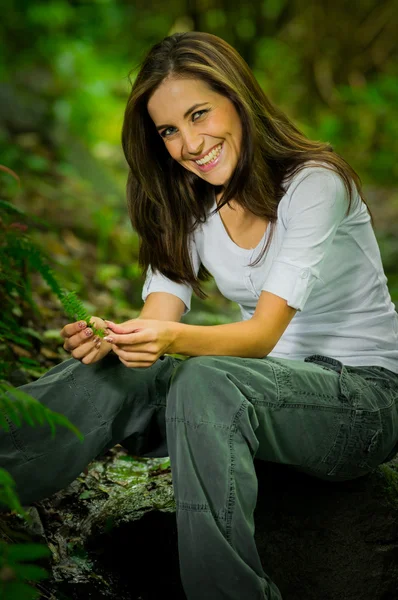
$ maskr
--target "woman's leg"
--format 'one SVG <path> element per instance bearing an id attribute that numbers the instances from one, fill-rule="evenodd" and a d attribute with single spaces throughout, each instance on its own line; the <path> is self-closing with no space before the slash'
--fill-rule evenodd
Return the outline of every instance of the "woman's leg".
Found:
<path id="1" fill-rule="evenodd" d="M 257 481 L 253 461 L 254 457 L 273 462 L 287 464 L 321 478 L 335 480 L 351 479 L 369 472 L 387 456 L 398 436 L 397 392 L 395 375 L 378 368 L 364 368 L 362 377 L 354 367 L 346 367 L 332 358 L 315 356 L 299 361 L 267 357 L 256 359 L 222 356 L 189 357 L 174 373 L 168 395 L 166 413 L 167 438 L 177 510 L 178 541 L 182 583 L 189 600 L 220 599 L 281 600 L 280 591 L 263 570 L 255 543 L 253 515 L 257 499 Z"/>
<path id="2" fill-rule="evenodd" d="M 16 482 L 16 490 L 23 506 L 47 497 L 71 483 L 95 457 L 118 443 L 122 443 L 136 456 L 168 456 L 165 427 L 165 412 L 167 391 L 171 374 L 181 360 L 164 355 L 149 368 L 126 368 L 115 355 L 111 354 L 93 365 L 85 365 L 72 358 L 54 367 L 36 381 L 17 388 L 32 396 L 52 410 L 63 414 L 84 434 L 84 440 L 80 441 L 75 434 L 63 426 L 57 426 L 54 439 L 48 424 L 32 427 L 24 421 L 20 427 L 16 427 L 8 418 L 10 433 L 0 429 L 0 466 L 8 471 Z"/>

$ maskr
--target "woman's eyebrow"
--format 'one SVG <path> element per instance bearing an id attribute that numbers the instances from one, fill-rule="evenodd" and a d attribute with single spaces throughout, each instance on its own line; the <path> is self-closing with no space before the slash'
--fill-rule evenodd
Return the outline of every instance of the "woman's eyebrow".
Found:
<path id="1" fill-rule="evenodd" d="M 204 105 L 205 104 L 209 104 L 206 102 L 202 103 L 198 103 L 189 108 L 184 114 L 184 119 L 188 117 L 190 113 L 196 109 L 197 108 Z M 157 130 L 159 130 L 166 127 L 167 127 L 171 126 L 167 124 L 163 124 L 156 127 Z"/>

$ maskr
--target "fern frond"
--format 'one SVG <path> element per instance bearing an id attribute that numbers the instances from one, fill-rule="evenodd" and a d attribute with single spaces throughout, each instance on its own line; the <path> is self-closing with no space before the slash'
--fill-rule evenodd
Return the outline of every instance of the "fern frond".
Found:
<path id="1" fill-rule="evenodd" d="M 70 292 L 63 290 L 62 296 L 60 299 L 63 306 L 65 312 L 71 319 L 88 321 L 90 318 L 90 316 L 85 309 L 83 304 L 74 291 Z"/>
<path id="2" fill-rule="evenodd" d="M 91 317 L 86 310 L 81 300 L 77 296 L 75 291 L 69 292 L 66 290 L 62 290 L 62 296 L 59 298 L 62 304 L 65 312 L 71 319 L 78 321 L 85 321 L 92 330 L 94 335 L 96 335 L 101 338 L 105 337 L 105 333 L 104 329 L 100 328 L 96 328 L 94 324 L 91 321 Z"/>
<path id="3" fill-rule="evenodd" d="M 15 491 L 15 482 L 11 475 L 7 471 L 0 467 L 0 504 L 5 506 L 12 510 L 14 510 L 26 518 L 28 517 L 28 515 L 21 505 L 17 494 Z"/>
<path id="4" fill-rule="evenodd" d="M 4 381 L 0 381 L 0 415 L 3 411 L 3 417 L 0 421 L 0 426 L 9 431 L 8 423 L 4 417 L 5 413 L 16 426 L 20 426 L 23 419 L 27 421 L 31 426 L 35 426 L 38 422 L 41 426 L 46 420 L 50 427 L 53 439 L 55 434 L 55 425 L 62 425 L 70 429 L 82 442 L 84 437 L 76 427 L 62 414 L 53 411 L 28 394 L 24 392 L 19 388 L 16 388 Z M 6 421 L 6 426 L 3 422 Z"/>
<path id="5" fill-rule="evenodd" d="M 68 292 L 62 288 L 43 251 L 30 240 L 27 236 L 23 235 L 18 236 L 7 234 L 7 241 L 6 248 L 8 257 L 12 257 L 20 262 L 26 261 L 30 268 L 38 272 L 43 278 L 61 302 L 67 315 L 76 320 L 84 320 L 93 330 L 93 334 L 102 338 L 106 335 L 104 329 L 95 327 L 90 321 L 91 317 L 87 312 L 82 303 L 77 297 L 75 292 Z M 28 282 L 25 281 L 25 287 Z"/>
<path id="6" fill-rule="evenodd" d="M 0 199 L 0 210 L 4 210 L 6 212 L 14 213 L 22 216 L 26 216 L 26 213 L 21 209 L 15 206 L 9 202 L 4 200 Z"/>

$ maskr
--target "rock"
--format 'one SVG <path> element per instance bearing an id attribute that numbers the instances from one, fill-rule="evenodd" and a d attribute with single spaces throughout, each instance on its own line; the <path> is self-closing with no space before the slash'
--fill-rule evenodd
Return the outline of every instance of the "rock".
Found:
<path id="1" fill-rule="evenodd" d="M 259 484 L 257 507 L 255 511 L 255 538 L 264 569 L 280 588 L 284 600 L 398 600 L 398 456 L 389 463 L 381 465 L 368 476 L 341 483 L 331 483 L 294 471 L 286 466 L 254 460 Z M 70 486 L 37 504 L 48 545 L 52 551 L 52 577 L 40 587 L 55 596 L 66 594 L 76 600 L 96 599 L 123 600 L 155 600 L 169 596 L 176 600 L 186 600 L 180 580 L 174 498 L 170 470 L 166 459 L 141 459 L 129 456 L 120 446 L 97 458 Z"/>
<path id="2" fill-rule="evenodd" d="M 264 569 L 280 588 L 284 600 L 398 600 L 398 458 L 390 463 L 382 465 L 368 476 L 341 483 L 329 483 L 292 470 L 288 467 L 255 460 L 259 486 L 258 500 L 255 512 L 255 538 Z M 90 546 L 101 550 L 101 562 L 113 570 L 117 564 L 130 579 L 131 589 L 139 590 L 144 599 L 170 596 L 177 600 L 186 599 L 179 578 L 176 523 L 172 500 L 166 511 L 150 511 L 145 513 L 145 499 L 141 494 L 131 501 L 123 491 L 118 502 L 108 501 L 91 525 L 88 541 Z M 166 477 L 165 484 L 171 486 L 171 479 Z M 155 570 L 157 577 L 151 576 Z"/>
<path id="3" fill-rule="evenodd" d="M 380 466 L 370 475 L 345 482 L 331 483 L 302 474 L 280 465 L 255 461 L 259 484 L 258 502 L 255 513 L 256 532 L 255 537 L 264 570 L 275 582 L 281 591 L 283 600 L 398 600 L 398 458 L 388 463 Z"/>

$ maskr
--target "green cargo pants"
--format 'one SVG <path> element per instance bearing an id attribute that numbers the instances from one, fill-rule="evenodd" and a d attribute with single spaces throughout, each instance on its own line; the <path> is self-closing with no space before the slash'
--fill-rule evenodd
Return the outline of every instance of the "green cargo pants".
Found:
<path id="1" fill-rule="evenodd" d="M 282 463 L 316 477 L 332 481 L 343 481 L 363 476 L 398 454 L 398 374 L 381 367 L 352 367 L 326 356 L 313 355 L 302 361 L 265 357 L 260 359 L 223 356 L 191 357 L 185 360 L 165 355 L 148 368 L 126 368 L 113 353 L 98 363 L 86 366 L 72 358 L 53 368 L 38 380 L 20 388 L 53 410 L 65 414 L 85 435 L 83 443 L 65 427 L 59 427 L 52 441 L 48 425 L 33 427 L 23 424 L 19 429 L 10 422 L 11 432 L 0 431 L 0 463 L 15 479 L 21 502 L 26 505 L 44 498 L 65 487 L 79 475 L 91 460 L 119 442 L 134 455 L 148 457 L 170 457 L 177 512 L 178 545 L 181 579 L 188 600 L 281 600 L 281 592 L 264 571 L 255 545 L 253 516 L 258 488 L 253 459 Z"/>

